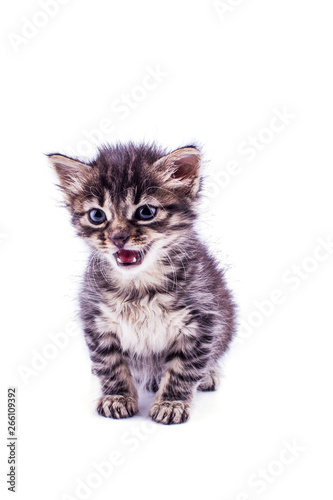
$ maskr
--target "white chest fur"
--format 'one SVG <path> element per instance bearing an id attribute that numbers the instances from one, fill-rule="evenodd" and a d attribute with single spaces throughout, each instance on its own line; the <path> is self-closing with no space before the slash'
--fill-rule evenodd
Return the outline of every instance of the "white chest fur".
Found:
<path id="1" fill-rule="evenodd" d="M 176 311 L 172 311 L 170 302 L 163 296 L 156 295 L 151 301 L 147 298 L 141 299 L 140 302 L 123 302 L 117 305 L 116 312 L 113 305 L 110 309 L 103 305 L 102 316 L 103 330 L 115 329 L 121 343 L 123 350 L 142 355 L 161 352 L 176 339 L 182 329 L 188 318 L 188 311 L 184 309 Z"/>

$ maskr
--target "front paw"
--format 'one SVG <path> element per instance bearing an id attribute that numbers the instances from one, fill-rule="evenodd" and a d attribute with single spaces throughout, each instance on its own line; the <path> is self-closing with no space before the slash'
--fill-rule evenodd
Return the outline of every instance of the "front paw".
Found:
<path id="1" fill-rule="evenodd" d="M 187 421 L 190 415 L 190 408 L 189 404 L 181 401 L 163 401 L 154 403 L 150 411 L 150 415 L 154 421 L 165 424 L 176 424 L 183 423 Z"/>
<path id="2" fill-rule="evenodd" d="M 97 407 L 97 411 L 100 415 L 105 417 L 118 419 L 131 417 L 138 412 L 138 406 L 137 401 L 133 398 L 129 396 L 113 395 L 107 395 L 100 398 Z"/>

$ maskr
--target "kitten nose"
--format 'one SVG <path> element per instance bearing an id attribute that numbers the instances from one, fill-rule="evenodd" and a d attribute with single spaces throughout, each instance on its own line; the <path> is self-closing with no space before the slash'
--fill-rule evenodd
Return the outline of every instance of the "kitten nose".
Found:
<path id="1" fill-rule="evenodd" d="M 117 232 L 119 233 L 116 233 L 110 237 L 111 240 L 114 244 L 116 246 L 120 249 L 122 249 L 129 238 L 129 236 L 127 233 L 121 232 Z"/>

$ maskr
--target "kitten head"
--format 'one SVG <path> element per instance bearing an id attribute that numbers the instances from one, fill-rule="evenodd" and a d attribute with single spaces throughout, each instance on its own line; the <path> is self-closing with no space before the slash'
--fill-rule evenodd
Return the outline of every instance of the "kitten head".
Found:
<path id="1" fill-rule="evenodd" d="M 50 154 L 49 158 L 56 171 L 69 209 L 72 215 L 72 222 L 80 236 L 84 238 L 95 251 L 107 257 L 118 272 L 136 274 L 156 262 L 168 257 L 171 249 L 189 238 L 196 215 L 196 205 L 198 200 L 200 187 L 200 151 L 192 146 L 185 147 L 167 154 L 154 146 L 128 144 L 100 148 L 97 158 L 87 163 L 58 154 Z"/>

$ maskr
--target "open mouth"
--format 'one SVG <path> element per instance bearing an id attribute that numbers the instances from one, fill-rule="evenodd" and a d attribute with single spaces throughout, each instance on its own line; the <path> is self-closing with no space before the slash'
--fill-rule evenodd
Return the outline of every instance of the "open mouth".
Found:
<path id="1" fill-rule="evenodd" d="M 117 252 L 113 254 L 117 263 L 118 266 L 123 266 L 127 267 L 132 266 L 136 266 L 140 265 L 143 259 L 143 251 L 125 250 L 122 249 L 117 251 Z"/>

